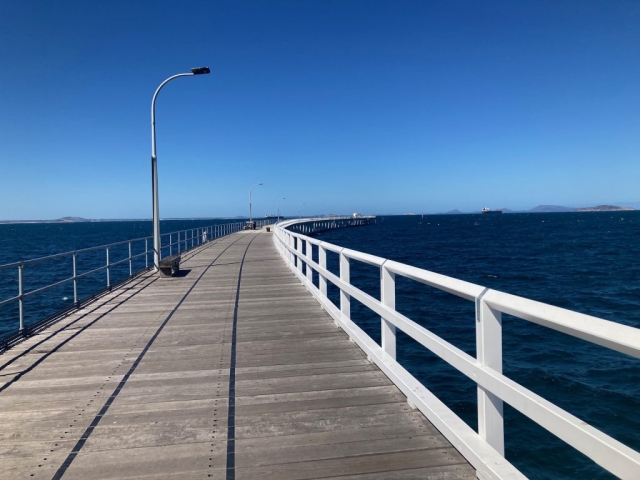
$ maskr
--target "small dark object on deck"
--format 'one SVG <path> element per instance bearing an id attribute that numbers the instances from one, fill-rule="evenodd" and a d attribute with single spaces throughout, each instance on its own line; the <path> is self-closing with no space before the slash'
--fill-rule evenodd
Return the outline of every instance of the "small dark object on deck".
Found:
<path id="1" fill-rule="evenodd" d="M 270 232 L 271 231 L 270 227 L 266 227 L 266 232 Z"/>
<path id="2" fill-rule="evenodd" d="M 166 257 L 159 260 L 159 271 L 161 276 L 166 277 L 170 277 L 174 275 L 179 272 L 180 268 L 179 267 L 181 258 L 182 257 L 178 254 Z"/>

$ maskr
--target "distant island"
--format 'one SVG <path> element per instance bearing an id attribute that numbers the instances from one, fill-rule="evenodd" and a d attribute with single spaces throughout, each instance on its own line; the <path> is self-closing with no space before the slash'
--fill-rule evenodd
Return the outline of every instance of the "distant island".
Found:
<path id="1" fill-rule="evenodd" d="M 581 212 L 597 212 L 618 211 L 632 211 L 636 209 L 632 207 L 624 207 L 609 205 L 599 205 L 601 206 L 579 208 L 574 211 Z"/>
<path id="2" fill-rule="evenodd" d="M 551 213 L 574 212 L 599 212 L 622 211 L 633 211 L 637 209 L 633 207 L 626 207 L 611 205 L 602 205 L 591 207 L 574 208 L 552 205 L 541 205 L 527 211 L 533 213 Z"/>
<path id="3" fill-rule="evenodd" d="M 605 212 L 628 211 L 636 211 L 637 209 L 633 207 L 625 207 L 613 205 L 602 205 L 591 207 L 583 207 L 577 208 L 554 205 L 539 205 L 531 209 L 517 211 L 506 208 L 499 208 L 504 213 L 559 213 L 582 212 Z M 481 211 L 469 212 L 463 212 L 457 209 L 444 212 L 442 214 L 454 215 L 459 214 L 477 214 Z"/>
<path id="4" fill-rule="evenodd" d="M 0 224 L 48 224 L 71 223 L 83 223 L 106 222 L 118 222 L 141 221 L 149 221 L 152 219 L 88 219 L 81 217 L 68 216 L 57 219 L 47 220 L 0 220 Z"/>

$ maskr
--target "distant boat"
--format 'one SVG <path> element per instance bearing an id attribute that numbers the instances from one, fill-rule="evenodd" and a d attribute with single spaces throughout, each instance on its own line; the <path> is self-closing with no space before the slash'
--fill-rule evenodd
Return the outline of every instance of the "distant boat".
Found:
<path id="1" fill-rule="evenodd" d="M 482 210 L 482 214 L 502 214 L 503 212 L 503 211 L 499 209 L 493 210 L 490 209 L 486 207 L 485 206 Z"/>

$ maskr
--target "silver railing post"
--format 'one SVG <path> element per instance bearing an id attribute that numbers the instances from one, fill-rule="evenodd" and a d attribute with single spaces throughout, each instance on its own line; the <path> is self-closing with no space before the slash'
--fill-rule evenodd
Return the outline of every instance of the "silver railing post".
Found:
<path id="1" fill-rule="evenodd" d="M 110 288 L 110 269 L 109 250 L 109 246 L 107 246 L 106 249 L 106 274 L 107 288 Z"/>
<path id="2" fill-rule="evenodd" d="M 341 250 L 339 254 L 340 278 L 344 283 L 350 284 L 350 262 L 348 257 Z M 340 308 L 343 319 L 350 319 L 350 295 L 344 292 L 342 288 L 340 290 Z"/>
<path id="3" fill-rule="evenodd" d="M 395 310 L 395 274 L 387 269 L 384 264 L 385 260 L 380 269 L 380 278 L 381 284 L 380 288 L 381 294 L 381 302 L 386 306 Z M 396 326 L 381 317 L 381 346 L 384 353 L 393 359 L 396 359 Z"/>
<path id="4" fill-rule="evenodd" d="M 323 245 L 318 245 L 318 258 L 319 264 L 321 268 L 326 270 L 326 250 Z M 325 277 L 319 271 L 319 287 L 321 294 L 325 297 L 327 297 L 327 281 Z"/>
<path id="5" fill-rule="evenodd" d="M 480 365 L 488 367 L 497 372 L 502 374 L 502 313 L 489 307 L 483 297 L 487 289 L 476 299 L 476 342 L 477 360 Z M 478 395 L 478 433 L 484 439 L 499 453 L 504 456 L 504 436 L 503 401 L 479 385 L 477 389 Z"/>
<path id="6" fill-rule="evenodd" d="M 178 236 L 177 245 L 177 253 L 180 253 L 181 249 L 181 232 L 177 232 Z"/>
<path id="7" fill-rule="evenodd" d="M 149 239 L 145 238 L 145 268 L 148 268 L 148 240 Z"/>
<path id="8" fill-rule="evenodd" d="M 172 253 L 172 243 L 173 245 L 172 239 L 172 235 L 170 232 L 169 237 L 169 254 L 171 257 Z"/>
<path id="9" fill-rule="evenodd" d="M 128 257 L 129 263 L 129 269 L 130 271 L 129 276 L 133 276 L 132 263 L 132 243 L 130 240 L 128 245 L 129 249 L 129 259 Z"/>
<path id="10" fill-rule="evenodd" d="M 310 262 L 312 261 L 312 246 L 311 241 L 307 240 L 305 241 L 306 245 L 306 256 L 308 260 L 306 264 L 306 274 L 307 278 L 311 283 L 313 279 L 313 271 L 309 263 Z"/>
<path id="11" fill-rule="evenodd" d="M 18 287 L 19 293 L 18 291 L 19 299 L 19 330 L 23 332 L 24 326 L 24 304 L 23 277 L 23 273 L 24 265 L 20 264 L 18 267 Z"/>
<path id="12" fill-rule="evenodd" d="M 76 305 L 78 304 L 77 283 L 77 253 L 73 251 L 73 276 L 74 298 L 74 304 Z"/>

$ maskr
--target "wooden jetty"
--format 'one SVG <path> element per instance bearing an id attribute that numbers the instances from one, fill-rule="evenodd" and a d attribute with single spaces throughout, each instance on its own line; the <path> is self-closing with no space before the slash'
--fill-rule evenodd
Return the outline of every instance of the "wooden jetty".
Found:
<path id="1" fill-rule="evenodd" d="M 206 244 L 184 256 L 181 275 L 167 279 L 147 272 L 0 355 L 0 479 L 312 479 L 320 478 L 363 479 L 472 479 L 477 473 L 419 411 L 410 409 L 405 397 L 347 336 L 341 331 L 285 265 L 273 245 L 271 233 L 251 231 L 237 233 Z"/>

